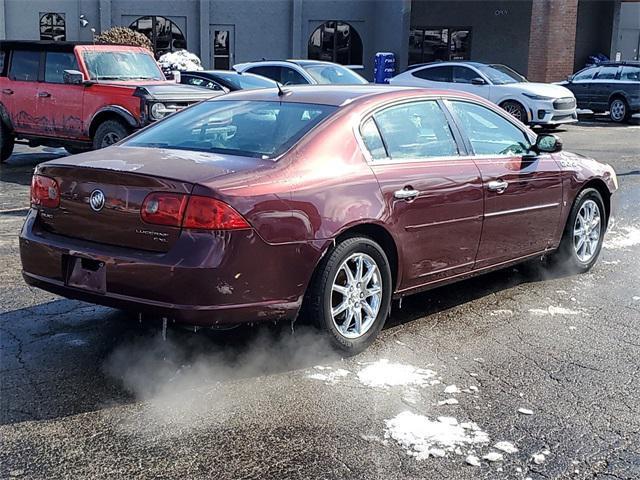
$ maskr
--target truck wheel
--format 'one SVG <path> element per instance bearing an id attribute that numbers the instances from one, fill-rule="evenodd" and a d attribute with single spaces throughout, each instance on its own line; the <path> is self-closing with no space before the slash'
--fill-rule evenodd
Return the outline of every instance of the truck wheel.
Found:
<path id="1" fill-rule="evenodd" d="M 120 122 L 116 120 L 107 120 L 98 126 L 93 139 L 93 149 L 99 149 L 104 148 L 112 145 L 127 137 L 129 133 L 128 129 Z"/>
<path id="2" fill-rule="evenodd" d="M 4 124 L 0 123 L 0 162 L 4 162 L 9 159 L 13 151 L 14 147 L 15 137 Z"/>
<path id="3" fill-rule="evenodd" d="M 528 118 L 527 113 L 524 107 L 518 102 L 509 100 L 504 102 L 500 105 L 505 111 L 526 125 L 528 122 Z"/>

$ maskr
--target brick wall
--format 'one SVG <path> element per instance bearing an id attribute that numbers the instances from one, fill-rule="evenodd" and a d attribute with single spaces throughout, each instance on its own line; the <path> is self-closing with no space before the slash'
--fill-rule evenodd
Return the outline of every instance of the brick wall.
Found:
<path id="1" fill-rule="evenodd" d="M 578 0 L 533 0 L 530 30 L 528 68 L 528 77 L 531 81 L 548 82 L 563 80 L 568 75 L 573 73 L 576 35 L 576 30 L 578 7 Z"/>

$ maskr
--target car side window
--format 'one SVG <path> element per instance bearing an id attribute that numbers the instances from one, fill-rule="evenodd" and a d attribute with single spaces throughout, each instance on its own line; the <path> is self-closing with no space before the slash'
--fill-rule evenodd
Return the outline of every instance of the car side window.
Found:
<path id="1" fill-rule="evenodd" d="M 434 67 L 430 67 L 417 70 L 412 73 L 413 76 L 426 80 L 438 82 L 452 82 L 452 66 L 436 66 Z"/>
<path id="2" fill-rule="evenodd" d="M 588 68 L 579 72 L 573 77 L 572 81 L 586 81 L 591 80 L 594 76 L 597 70 L 597 68 Z"/>
<path id="3" fill-rule="evenodd" d="M 630 66 L 623 66 L 620 79 L 626 81 L 640 81 L 640 67 Z"/>
<path id="4" fill-rule="evenodd" d="M 0 76 L 5 76 L 4 72 L 5 70 L 5 55 L 6 57 L 5 51 L 0 50 Z"/>
<path id="5" fill-rule="evenodd" d="M 266 77 L 278 82 L 281 82 L 281 67 L 275 66 L 258 66 L 247 69 L 247 72 Z"/>
<path id="6" fill-rule="evenodd" d="M 435 157 L 457 156 L 459 152 L 449 124 L 443 111 L 435 100 L 430 100 L 407 103 L 387 108 L 373 115 L 391 160 L 399 159 L 417 159 Z"/>
<path id="7" fill-rule="evenodd" d="M 282 67 L 281 80 L 282 85 L 290 85 L 307 84 L 309 83 L 300 73 L 293 69 L 288 67 Z"/>
<path id="8" fill-rule="evenodd" d="M 446 102 L 459 120 L 463 130 L 470 142 L 476 155 L 517 155 L 525 153 L 530 149 L 531 145 L 525 133 L 504 117 L 486 107 L 477 104 L 461 101 L 450 100 Z"/>
<path id="9" fill-rule="evenodd" d="M 379 160 L 387 158 L 387 153 L 380 132 L 373 118 L 370 118 L 362 124 L 360 131 L 362 139 L 373 160 Z"/>
<path id="10" fill-rule="evenodd" d="M 186 76 L 182 75 L 186 78 L 184 83 L 195 86 L 207 88 L 212 90 L 216 90 L 218 91 L 223 90 L 221 86 L 215 82 L 211 80 L 204 79 L 199 77 Z"/>
<path id="11" fill-rule="evenodd" d="M 34 82 L 38 81 L 38 78 L 41 52 L 37 51 L 27 51 L 15 50 L 12 55 L 11 63 L 9 73 L 9 78 L 12 80 Z"/>
<path id="12" fill-rule="evenodd" d="M 64 83 L 64 70 L 78 70 L 78 64 L 74 53 L 56 52 L 46 52 L 45 69 L 45 82 L 50 83 L 55 83 L 60 84 Z"/>
<path id="13" fill-rule="evenodd" d="M 602 66 L 599 71 L 596 77 L 596 80 L 610 80 L 615 79 L 617 72 L 619 68 L 618 66 Z"/>
<path id="14" fill-rule="evenodd" d="M 482 77 L 479 74 L 470 68 L 466 67 L 458 66 L 453 66 L 453 83 L 460 83 L 471 84 L 473 79 Z"/>

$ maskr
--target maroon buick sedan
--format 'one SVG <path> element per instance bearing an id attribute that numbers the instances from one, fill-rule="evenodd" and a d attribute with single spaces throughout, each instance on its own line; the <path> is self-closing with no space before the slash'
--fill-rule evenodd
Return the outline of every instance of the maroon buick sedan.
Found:
<path id="1" fill-rule="evenodd" d="M 37 167 L 32 184 L 31 208 L 19 238 L 24 277 L 27 283 L 61 295 L 138 312 L 151 312 L 189 325 L 218 326 L 264 320 L 305 318 L 324 330 L 335 346 L 351 354 L 360 351 L 373 341 L 389 314 L 392 299 L 531 259 L 548 256 L 577 272 L 588 270 L 596 262 L 611 213 L 611 196 L 617 187 L 616 175 L 610 166 L 564 151 L 557 136 L 537 135 L 499 108 L 479 98 L 461 93 L 385 86 L 318 86 L 236 92 L 195 105 L 106 149 L 46 162 Z"/>

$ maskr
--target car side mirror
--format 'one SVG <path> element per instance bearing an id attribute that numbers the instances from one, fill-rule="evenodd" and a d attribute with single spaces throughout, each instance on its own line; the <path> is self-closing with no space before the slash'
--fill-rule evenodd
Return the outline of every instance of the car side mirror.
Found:
<path id="1" fill-rule="evenodd" d="M 63 76 L 63 80 L 65 84 L 79 85 L 83 84 L 84 80 L 84 76 L 81 71 L 73 70 L 64 70 Z"/>
<path id="2" fill-rule="evenodd" d="M 479 77 L 475 77 L 477 78 L 473 78 L 471 82 L 474 85 L 485 85 L 486 83 L 487 82 L 483 79 Z"/>
<path id="3" fill-rule="evenodd" d="M 553 153 L 560 152 L 563 147 L 561 140 L 555 135 L 549 134 L 538 135 L 535 145 L 535 150 L 540 153 Z"/>

